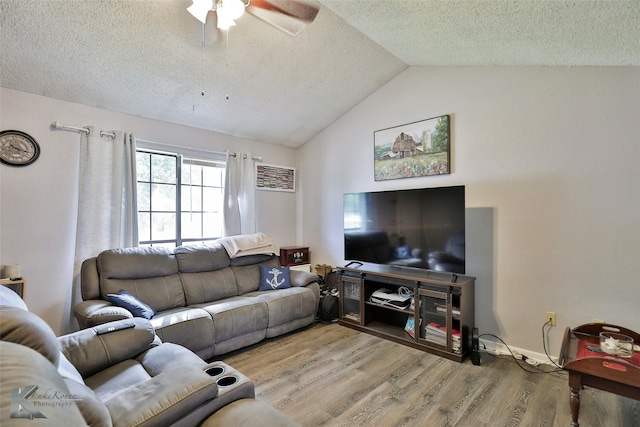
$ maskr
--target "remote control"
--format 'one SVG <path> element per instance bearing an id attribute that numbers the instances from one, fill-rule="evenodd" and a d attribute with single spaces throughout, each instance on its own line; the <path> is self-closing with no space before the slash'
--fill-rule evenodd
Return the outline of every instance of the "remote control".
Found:
<path id="1" fill-rule="evenodd" d="M 124 329 L 133 328 L 135 324 L 132 319 L 128 321 L 122 321 L 115 324 L 113 322 L 97 326 L 93 328 L 97 335 L 100 335 Z"/>

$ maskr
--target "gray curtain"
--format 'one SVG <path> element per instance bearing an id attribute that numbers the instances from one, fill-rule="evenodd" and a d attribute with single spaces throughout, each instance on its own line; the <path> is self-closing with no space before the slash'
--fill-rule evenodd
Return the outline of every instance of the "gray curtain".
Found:
<path id="1" fill-rule="evenodd" d="M 136 148 L 134 135 L 121 131 L 102 131 L 94 127 L 88 127 L 90 133 L 81 135 L 79 176 L 78 211 L 77 221 L 73 287 L 71 298 L 66 299 L 71 303 L 68 313 L 72 312 L 74 306 L 81 301 L 80 288 L 80 268 L 83 261 L 107 249 L 138 246 L 136 172 Z M 69 331 L 77 329 L 77 323 L 71 315 L 68 325 Z"/>
<path id="2" fill-rule="evenodd" d="M 255 215 L 255 173 L 253 156 L 249 153 L 231 153 L 227 150 L 226 157 L 225 184 L 224 193 L 224 223 L 223 230 L 224 236 L 228 236 L 242 234 L 251 234 L 256 232 Z"/>

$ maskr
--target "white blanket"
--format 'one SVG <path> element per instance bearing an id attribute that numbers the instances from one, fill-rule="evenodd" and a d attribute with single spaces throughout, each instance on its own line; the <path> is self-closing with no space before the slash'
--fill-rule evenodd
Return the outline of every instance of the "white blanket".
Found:
<path id="1" fill-rule="evenodd" d="M 217 242 L 221 243 L 228 253 L 230 258 L 235 258 L 243 256 L 259 254 L 274 254 L 279 255 L 279 247 L 275 240 L 266 234 L 261 232 L 260 233 L 230 236 L 218 239 Z"/>

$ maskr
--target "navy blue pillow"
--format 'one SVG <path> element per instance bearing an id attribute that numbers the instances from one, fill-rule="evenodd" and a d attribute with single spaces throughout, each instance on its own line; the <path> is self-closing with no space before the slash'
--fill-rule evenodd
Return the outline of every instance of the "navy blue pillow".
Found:
<path id="1" fill-rule="evenodd" d="M 118 294 L 108 294 L 107 298 L 112 304 L 126 309 L 131 312 L 134 317 L 142 317 L 148 319 L 155 315 L 155 311 L 148 305 L 140 300 L 135 296 L 124 290 L 120 290 Z"/>
<path id="2" fill-rule="evenodd" d="M 260 265 L 260 283 L 259 290 L 262 291 L 290 288 L 291 287 L 290 278 L 290 271 L 289 267 L 273 267 L 265 265 Z"/>
<path id="3" fill-rule="evenodd" d="M 395 251 L 395 257 L 398 259 L 406 259 L 411 258 L 410 246 L 406 245 L 405 246 L 401 246 L 396 248 Z"/>

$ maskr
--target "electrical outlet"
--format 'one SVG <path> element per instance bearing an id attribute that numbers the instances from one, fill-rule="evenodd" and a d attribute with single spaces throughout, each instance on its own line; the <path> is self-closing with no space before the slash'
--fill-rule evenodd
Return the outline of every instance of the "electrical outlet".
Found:
<path id="1" fill-rule="evenodd" d="M 547 321 L 550 326 L 556 326 L 556 313 L 554 312 L 546 312 L 545 323 L 547 323 Z"/>

